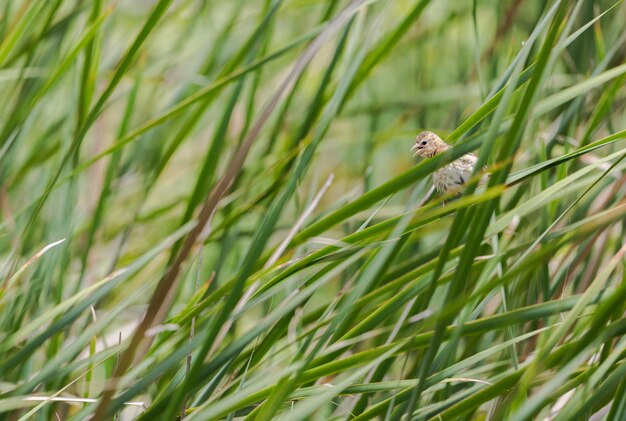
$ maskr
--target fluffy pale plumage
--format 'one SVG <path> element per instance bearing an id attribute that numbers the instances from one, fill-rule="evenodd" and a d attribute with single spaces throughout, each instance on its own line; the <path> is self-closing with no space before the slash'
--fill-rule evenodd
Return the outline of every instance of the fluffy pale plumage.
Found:
<path id="1" fill-rule="evenodd" d="M 436 189 L 443 193 L 458 193 L 470 177 L 478 158 L 472 154 L 467 154 L 437 170 L 433 175 L 433 182 Z M 430 158 L 451 148 L 439 136 L 429 131 L 423 131 L 416 138 L 416 142 L 412 149 L 414 156 L 420 156 L 426 158 Z"/>

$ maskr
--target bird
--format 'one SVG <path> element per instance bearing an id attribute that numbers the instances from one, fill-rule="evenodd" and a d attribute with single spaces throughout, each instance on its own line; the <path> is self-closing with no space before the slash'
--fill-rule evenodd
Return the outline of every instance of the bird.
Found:
<path id="1" fill-rule="evenodd" d="M 471 176 L 478 159 L 476 155 L 468 153 L 435 171 L 433 175 L 433 182 L 435 189 L 444 194 L 458 194 L 462 192 L 464 186 Z M 431 158 L 450 149 L 450 146 L 446 143 L 436 134 L 430 131 L 423 131 L 416 136 L 415 144 L 410 150 L 414 152 L 414 156 L 419 156 L 425 158 Z"/>

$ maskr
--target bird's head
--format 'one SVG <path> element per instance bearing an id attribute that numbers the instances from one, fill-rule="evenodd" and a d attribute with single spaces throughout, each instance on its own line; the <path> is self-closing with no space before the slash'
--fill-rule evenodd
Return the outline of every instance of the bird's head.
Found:
<path id="1" fill-rule="evenodd" d="M 426 158 L 434 156 L 448 149 L 449 147 L 439 136 L 432 132 L 428 131 L 423 131 L 416 136 L 415 145 L 410 149 L 414 152 L 414 156 L 426 157 Z"/>

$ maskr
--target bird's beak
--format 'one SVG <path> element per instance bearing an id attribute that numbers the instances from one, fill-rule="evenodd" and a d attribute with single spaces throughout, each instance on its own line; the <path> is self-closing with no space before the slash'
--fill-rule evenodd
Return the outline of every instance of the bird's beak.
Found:
<path id="1" fill-rule="evenodd" d="M 413 156 L 416 156 L 418 152 L 419 148 L 420 150 L 421 148 L 418 143 L 415 143 L 411 149 L 411 152 L 413 152 Z"/>

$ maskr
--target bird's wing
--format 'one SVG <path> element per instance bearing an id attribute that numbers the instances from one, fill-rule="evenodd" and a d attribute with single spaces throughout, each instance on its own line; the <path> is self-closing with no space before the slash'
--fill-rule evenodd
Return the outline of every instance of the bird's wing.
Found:
<path id="1" fill-rule="evenodd" d="M 472 158 L 469 162 L 473 165 L 477 162 L 478 158 L 474 153 L 469 153 L 464 156 L 464 157 L 468 156 Z M 487 165 L 483 165 L 483 171 L 487 172 L 487 174 L 491 174 L 487 171 Z"/>
<path id="2" fill-rule="evenodd" d="M 471 154 L 466 154 L 459 158 L 458 160 L 462 165 L 466 166 L 473 167 L 477 161 L 477 157 L 475 155 Z"/>

